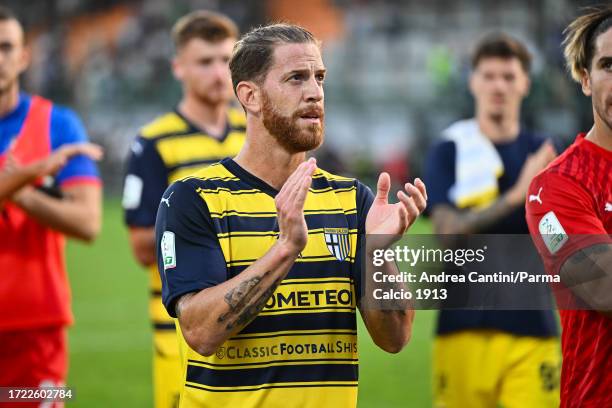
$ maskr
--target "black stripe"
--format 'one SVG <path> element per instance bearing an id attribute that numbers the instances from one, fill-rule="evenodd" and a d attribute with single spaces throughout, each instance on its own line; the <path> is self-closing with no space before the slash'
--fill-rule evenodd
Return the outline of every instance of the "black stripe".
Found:
<path id="1" fill-rule="evenodd" d="M 313 362 L 320 362 L 329 363 L 330 361 L 343 362 L 358 362 L 358 359 L 305 359 L 283 360 L 278 360 L 262 362 L 255 363 L 233 364 L 215 364 L 204 361 L 189 359 L 188 362 L 191 363 L 203 364 L 214 367 L 248 367 L 266 365 L 272 363 L 290 363 Z"/>
<path id="2" fill-rule="evenodd" d="M 237 180 L 233 179 L 215 177 L 203 179 L 193 177 L 197 182 L 198 187 L 208 190 L 214 190 L 218 188 L 226 188 L 233 191 L 239 190 L 252 189 L 257 188 L 261 193 L 266 193 L 265 188 L 264 190 L 260 189 L 258 185 L 252 185 L 241 179 Z M 316 194 L 319 193 L 324 193 L 330 191 L 341 190 L 341 192 L 351 191 L 356 188 L 354 183 L 348 182 L 344 185 L 337 185 L 339 186 L 330 185 L 325 179 L 313 179 L 311 187 L 311 192 Z M 240 177 L 234 175 L 235 179 Z"/>
<path id="3" fill-rule="evenodd" d="M 296 382 L 357 381 L 358 377 L 358 369 L 356 364 L 315 364 L 306 366 L 300 365 L 277 366 L 229 370 L 219 370 L 192 365 L 188 365 L 187 370 L 186 381 L 199 384 L 204 386 L 221 387 L 257 386 L 263 384 L 275 383 Z"/>
<path id="4" fill-rule="evenodd" d="M 196 190 L 198 193 L 209 194 L 213 194 L 228 193 L 232 195 L 244 195 L 265 194 L 261 190 L 252 188 L 232 189 L 226 186 L 218 186 L 220 187 L 208 188 L 199 188 Z M 312 188 L 308 191 L 313 194 L 321 194 L 336 190 L 330 187 L 326 187 L 325 189 L 317 190 Z M 341 192 L 356 190 L 354 186 L 347 189 L 342 189 Z"/>
<path id="5" fill-rule="evenodd" d="M 261 313 L 269 314 L 273 314 L 290 311 L 307 311 L 305 310 L 312 311 L 332 309 L 347 311 L 352 311 L 356 308 L 349 306 L 323 306 L 321 307 L 304 307 L 300 308 L 300 307 L 291 308 L 273 309 L 275 310 L 264 309 Z"/>
<path id="6" fill-rule="evenodd" d="M 162 294 L 161 290 L 151 290 L 150 295 L 153 297 L 158 297 L 162 296 Z"/>
<path id="7" fill-rule="evenodd" d="M 285 333 L 271 334 L 257 335 L 241 337 L 233 337 L 228 340 L 240 340 L 251 339 L 268 338 L 272 338 L 288 336 L 307 336 L 330 335 L 357 335 L 357 331 L 346 332 L 348 333 L 326 332 L 321 332 L 311 333 L 303 331 L 293 333 Z"/>
<path id="8" fill-rule="evenodd" d="M 230 238 L 252 237 L 265 237 L 274 236 L 274 237 L 279 235 L 279 232 L 270 232 L 268 233 L 260 233 L 262 234 L 256 233 L 250 234 L 246 233 L 244 234 L 225 234 L 222 236 L 217 238 L 221 239 Z"/>
<path id="9" fill-rule="evenodd" d="M 349 262 L 353 259 L 348 258 L 341 262 L 334 259 L 318 261 L 319 262 L 298 262 L 293 265 L 286 279 L 301 279 L 306 278 L 310 279 L 319 278 L 336 278 L 340 276 L 356 279 L 360 279 L 361 276 L 353 277 L 352 267 L 356 264 Z M 249 265 L 232 266 L 234 265 L 228 267 L 228 277 L 231 278 L 236 276 L 248 267 Z"/>
<path id="10" fill-rule="evenodd" d="M 264 389 L 283 388 L 303 388 L 336 387 L 357 387 L 357 384 L 321 384 L 303 385 L 305 384 L 297 385 L 272 385 L 262 386 L 246 390 L 235 389 L 231 389 L 221 390 L 208 388 L 206 387 L 193 385 L 189 384 L 185 384 L 186 388 L 187 387 L 198 389 L 210 392 L 248 392 L 260 390 Z"/>
<path id="11" fill-rule="evenodd" d="M 208 165 L 219 162 L 219 158 L 217 156 L 216 158 L 208 159 L 193 160 L 189 161 L 182 162 L 179 164 L 167 167 L 167 172 L 170 173 L 180 169 L 185 168 L 197 166 L 201 166 Z"/>
<path id="12" fill-rule="evenodd" d="M 324 193 L 336 191 L 336 190 L 331 187 L 327 187 L 322 189 L 318 189 L 310 188 L 309 191 L 310 193 L 315 194 L 322 194 Z M 354 187 L 346 189 L 349 191 L 355 189 Z M 341 191 L 345 191 L 343 188 Z"/>
<path id="13" fill-rule="evenodd" d="M 227 211 L 219 212 L 210 212 L 211 217 L 213 215 L 220 217 L 233 216 L 238 216 L 259 215 L 266 215 L 276 217 L 277 213 L 275 212 L 244 212 L 233 210 L 225 210 Z"/>
<path id="14" fill-rule="evenodd" d="M 153 326 L 154 330 L 163 331 L 167 331 L 171 330 L 174 331 L 175 329 L 175 323 L 173 322 L 169 323 L 154 323 Z"/>
<path id="15" fill-rule="evenodd" d="M 262 334 L 279 331 L 295 331 L 318 330 L 349 330 L 356 331 L 356 313 L 334 312 L 322 312 L 320 313 L 311 313 L 303 314 L 297 317 L 291 314 L 285 315 L 259 315 L 248 325 L 238 334 Z"/>
<path id="16" fill-rule="evenodd" d="M 217 234 L 221 233 L 226 234 L 232 232 L 250 232 L 254 231 L 269 232 L 278 231 L 276 212 L 272 215 L 259 217 L 242 217 L 238 215 L 227 215 L 222 218 L 211 218 Z M 340 214 L 307 214 L 305 216 L 309 229 L 336 228 L 346 228 L 356 230 L 358 227 L 357 213 L 347 214 Z"/>
<path id="17" fill-rule="evenodd" d="M 221 212 L 210 212 L 210 214 L 220 217 L 233 216 L 266 215 L 276 217 L 277 213 L 276 211 L 272 212 L 268 211 L 248 211 L 248 212 L 232 210 L 228 210 Z M 303 211 L 305 215 L 341 215 L 350 212 L 356 211 L 356 208 L 344 210 L 340 208 L 333 208 L 331 209 L 321 209 L 305 210 Z"/>
<path id="18" fill-rule="evenodd" d="M 179 138 L 185 136 L 198 135 L 202 134 L 198 132 L 194 132 L 192 129 L 188 129 L 184 131 L 174 131 L 163 133 L 161 133 L 157 135 L 148 137 L 147 139 L 151 140 L 156 141 L 173 138 Z"/>
<path id="19" fill-rule="evenodd" d="M 236 191 L 230 190 L 229 193 L 232 195 L 247 195 L 262 194 L 262 192 L 258 190 L 254 190 L 248 191 L 246 189 L 241 191 Z M 196 192 L 206 194 L 213 194 L 228 193 L 227 189 L 219 188 L 221 189 L 210 190 L 204 191 L 204 189 L 197 188 Z"/>
<path id="20" fill-rule="evenodd" d="M 216 139 L 202 131 L 197 129 L 189 128 L 184 131 L 175 131 L 171 132 L 163 133 L 147 138 L 148 139 L 156 141 L 174 138 L 181 138 L 187 136 L 201 136 L 207 138 L 211 138 Z M 231 127 L 227 134 L 228 135 L 233 132 L 243 133 L 247 131 L 245 127 L 236 125 Z M 177 143 L 180 143 L 180 140 L 177 140 Z"/>
<path id="21" fill-rule="evenodd" d="M 341 283 L 348 284 L 352 283 L 352 282 L 345 280 L 330 280 L 320 281 L 303 279 L 298 281 L 284 282 L 284 281 L 279 284 L 279 286 L 288 285 L 312 284 L 318 284 L 337 283 Z"/>

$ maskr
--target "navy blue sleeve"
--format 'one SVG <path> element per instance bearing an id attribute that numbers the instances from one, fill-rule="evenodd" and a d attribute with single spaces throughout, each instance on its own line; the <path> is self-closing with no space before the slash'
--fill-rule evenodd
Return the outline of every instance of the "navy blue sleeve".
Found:
<path id="1" fill-rule="evenodd" d="M 124 184 L 122 206 L 123 204 L 125 223 L 130 226 L 153 227 L 155 223 L 157 210 L 161 197 L 168 185 L 168 177 L 167 170 L 156 148 L 154 141 L 137 136 L 132 145 L 128 159 Z"/>
<path id="2" fill-rule="evenodd" d="M 356 201 L 357 205 L 358 229 L 356 254 L 353 272 L 355 286 L 355 290 L 358 302 L 358 306 L 363 294 L 362 275 L 365 270 L 364 266 L 365 261 L 364 256 L 363 247 L 365 243 L 366 235 L 365 227 L 367 216 L 375 197 L 371 189 L 362 183 L 357 181 Z"/>
<path id="3" fill-rule="evenodd" d="M 533 153 L 537 151 L 541 146 L 548 138 L 544 135 L 539 133 L 535 133 L 531 135 L 530 144 L 530 153 Z M 553 146 L 554 146 L 556 150 L 557 148 L 553 142 Z"/>
<path id="4" fill-rule="evenodd" d="M 434 145 L 427 154 L 424 169 L 424 182 L 426 185 L 428 197 L 428 203 L 426 213 L 429 215 L 431 211 L 436 205 L 443 204 L 455 205 L 450 201 L 449 192 L 455 181 L 455 158 L 456 152 L 455 143 L 451 141 L 443 141 Z"/>
<path id="5" fill-rule="evenodd" d="M 162 301 L 171 317 L 176 317 L 175 304 L 179 297 L 187 293 L 196 292 L 219 284 L 227 280 L 226 262 L 214 230 L 210 213 L 204 201 L 195 191 L 196 187 L 191 185 L 189 181 L 178 181 L 170 186 L 164 194 L 157 213 L 156 228 L 157 261 L 162 283 Z"/>
<path id="6" fill-rule="evenodd" d="M 78 143 L 83 143 L 88 141 L 87 133 L 83 124 L 75 112 L 68 108 L 53 105 L 50 122 L 51 149 L 54 150 L 65 144 Z M 63 185 L 70 182 L 86 180 L 95 181 L 99 181 L 99 175 L 97 167 L 93 160 L 88 157 L 83 155 L 72 157 L 56 176 L 56 180 L 59 185 Z"/>

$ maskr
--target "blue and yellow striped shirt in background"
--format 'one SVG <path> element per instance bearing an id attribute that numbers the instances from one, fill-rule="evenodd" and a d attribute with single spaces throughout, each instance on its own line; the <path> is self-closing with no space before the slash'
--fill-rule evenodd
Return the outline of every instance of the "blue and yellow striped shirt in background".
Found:
<path id="1" fill-rule="evenodd" d="M 164 191 L 172 182 L 187 176 L 224 158 L 235 156 L 241 149 L 246 137 L 245 129 L 246 121 L 242 108 L 230 107 L 228 111 L 226 130 L 218 139 L 191 123 L 176 110 L 161 115 L 143 127 L 132 145 L 128 160 L 123 199 L 123 205 L 125 212 L 125 222 L 128 226 L 141 227 L 154 227 L 157 209 Z M 150 284 L 151 296 L 149 309 L 153 325 L 156 330 L 174 330 L 174 324 L 161 303 L 161 284 L 156 264 L 150 268 Z"/>

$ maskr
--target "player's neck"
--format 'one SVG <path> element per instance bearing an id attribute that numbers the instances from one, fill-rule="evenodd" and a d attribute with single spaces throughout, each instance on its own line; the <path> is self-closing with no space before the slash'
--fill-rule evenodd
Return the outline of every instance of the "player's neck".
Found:
<path id="1" fill-rule="evenodd" d="M 494 143 L 505 143 L 513 141 L 518 137 L 520 129 L 520 124 L 518 115 L 501 115 L 498 117 L 494 117 L 485 113 L 479 113 L 476 117 L 481 132 Z"/>
<path id="2" fill-rule="evenodd" d="M 181 101 L 178 106 L 179 111 L 186 119 L 211 136 L 219 138 L 224 134 L 227 123 L 227 104 L 223 103 L 216 105 L 205 104 L 191 96 L 186 95 Z"/>
<path id="3" fill-rule="evenodd" d="M 594 125 L 591 130 L 587 134 L 586 139 L 599 146 L 609 151 L 612 151 L 612 130 L 605 122 L 598 118 L 597 114 L 595 112 L 595 121 Z"/>
<path id="4" fill-rule="evenodd" d="M 15 109 L 19 101 L 19 87 L 16 83 L 4 92 L 0 93 L 0 117 L 4 117 Z"/>
<path id="5" fill-rule="evenodd" d="M 278 144 L 262 125 L 249 126 L 249 123 L 247 126 L 247 136 L 245 144 L 239 153 L 234 159 L 237 164 L 247 171 L 265 182 L 277 190 L 280 190 L 288 178 L 305 159 L 305 153 L 289 153 Z"/>

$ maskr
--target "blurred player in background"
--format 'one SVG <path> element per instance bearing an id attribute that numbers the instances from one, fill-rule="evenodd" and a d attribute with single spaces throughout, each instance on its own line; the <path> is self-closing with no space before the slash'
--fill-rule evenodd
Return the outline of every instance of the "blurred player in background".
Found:
<path id="1" fill-rule="evenodd" d="M 533 180 L 528 193 L 539 200 L 528 199 L 526 205 L 527 219 L 532 237 L 544 261 L 548 273 L 560 276 L 562 285 L 571 290 L 567 298 L 561 300 L 562 347 L 563 361 L 561 380 L 561 407 L 612 407 L 612 237 L 612 119 L 612 6 L 606 6 L 589 12 L 573 21 L 567 28 L 565 42 L 565 54 L 573 79 L 581 84 L 584 94 L 591 98 L 594 120 L 594 125 L 587 134 L 581 133 L 566 151 Z"/>
<path id="2" fill-rule="evenodd" d="M 555 157 L 554 147 L 541 137 L 522 127 L 520 121 L 521 103 L 528 93 L 530 85 L 529 76 L 531 57 L 523 44 L 503 33 L 486 36 L 478 46 L 473 56 L 469 88 L 475 100 L 475 118 L 459 121 L 444 131 L 442 139 L 428 154 L 424 179 L 429 188 L 429 209 L 436 234 L 528 234 L 523 205 L 530 180 Z M 555 318 L 552 311 L 441 310 L 439 314 L 434 351 L 434 401 L 436 407 L 532 407 L 554 407 L 558 405 L 558 368 L 560 363 Z"/>
<path id="3" fill-rule="evenodd" d="M 181 407 L 356 407 L 358 367 L 356 310 L 358 306 L 373 341 L 387 352 L 399 352 L 409 340 L 415 311 L 404 303 L 396 310 L 363 309 L 359 303 L 362 261 L 358 251 L 365 232 L 382 235 L 385 247 L 400 237 L 426 206 L 425 187 L 419 180 L 398 192 L 399 203 L 389 205 L 390 175 L 381 174 L 376 197 L 359 181 L 330 174 L 318 168 L 313 158 L 306 161 L 306 154 L 323 143 L 325 71 L 318 42 L 309 31 L 295 25 L 277 24 L 258 28 L 244 35 L 235 48 L 230 64 L 235 91 L 247 114 L 247 143 L 234 159 L 228 158 L 170 186 L 160 204 L 156 226 L 159 270 L 163 277 L 163 301 L 170 314 L 178 317 L 187 352 L 183 357 L 182 390 L 180 401 Z"/>
<path id="4" fill-rule="evenodd" d="M 67 372 L 67 359 L 66 328 L 73 320 L 70 305 L 70 291 L 65 269 L 64 250 L 64 234 L 90 243 L 97 236 L 101 223 L 101 184 L 93 159 L 100 159 L 101 148 L 86 143 L 87 137 L 84 127 L 74 112 L 43 98 L 20 91 L 19 76 L 28 66 L 29 56 L 22 27 L 16 18 L 8 9 L 0 8 L 0 202 L 0 272 L 0 308 L 4 311 L 0 320 L 0 386 L 19 386 L 64 385 Z M 50 176 L 43 185 L 42 176 Z"/>
<path id="5" fill-rule="evenodd" d="M 233 96 L 229 63 L 233 47 L 239 35 L 236 25 L 227 17 L 213 12 L 195 11 L 179 19 L 172 30 L 176 53 L 172 63 L 174 75 L 182 83 L 183 96 L 177 108 L 157 118 L 142 128 L 131 149 L 124 186 L 123 205 L 133 253 L 140 264 L 149 268 L 151 280 L 150 314 L 154 330 L 153 380 L 155 407 L 165 408 L 177 406 L 181 377 L 179 351 L 174 322 L 166 312 L 161 302 L 161 284 L 156 264 L 155 237 L 154 229 L 157 210 L 162 195 L 169 184 L 226 157 L 236 155 L 244 143 L 245 135 L 245 120 L 243 110 L 230 105 Z"/>

